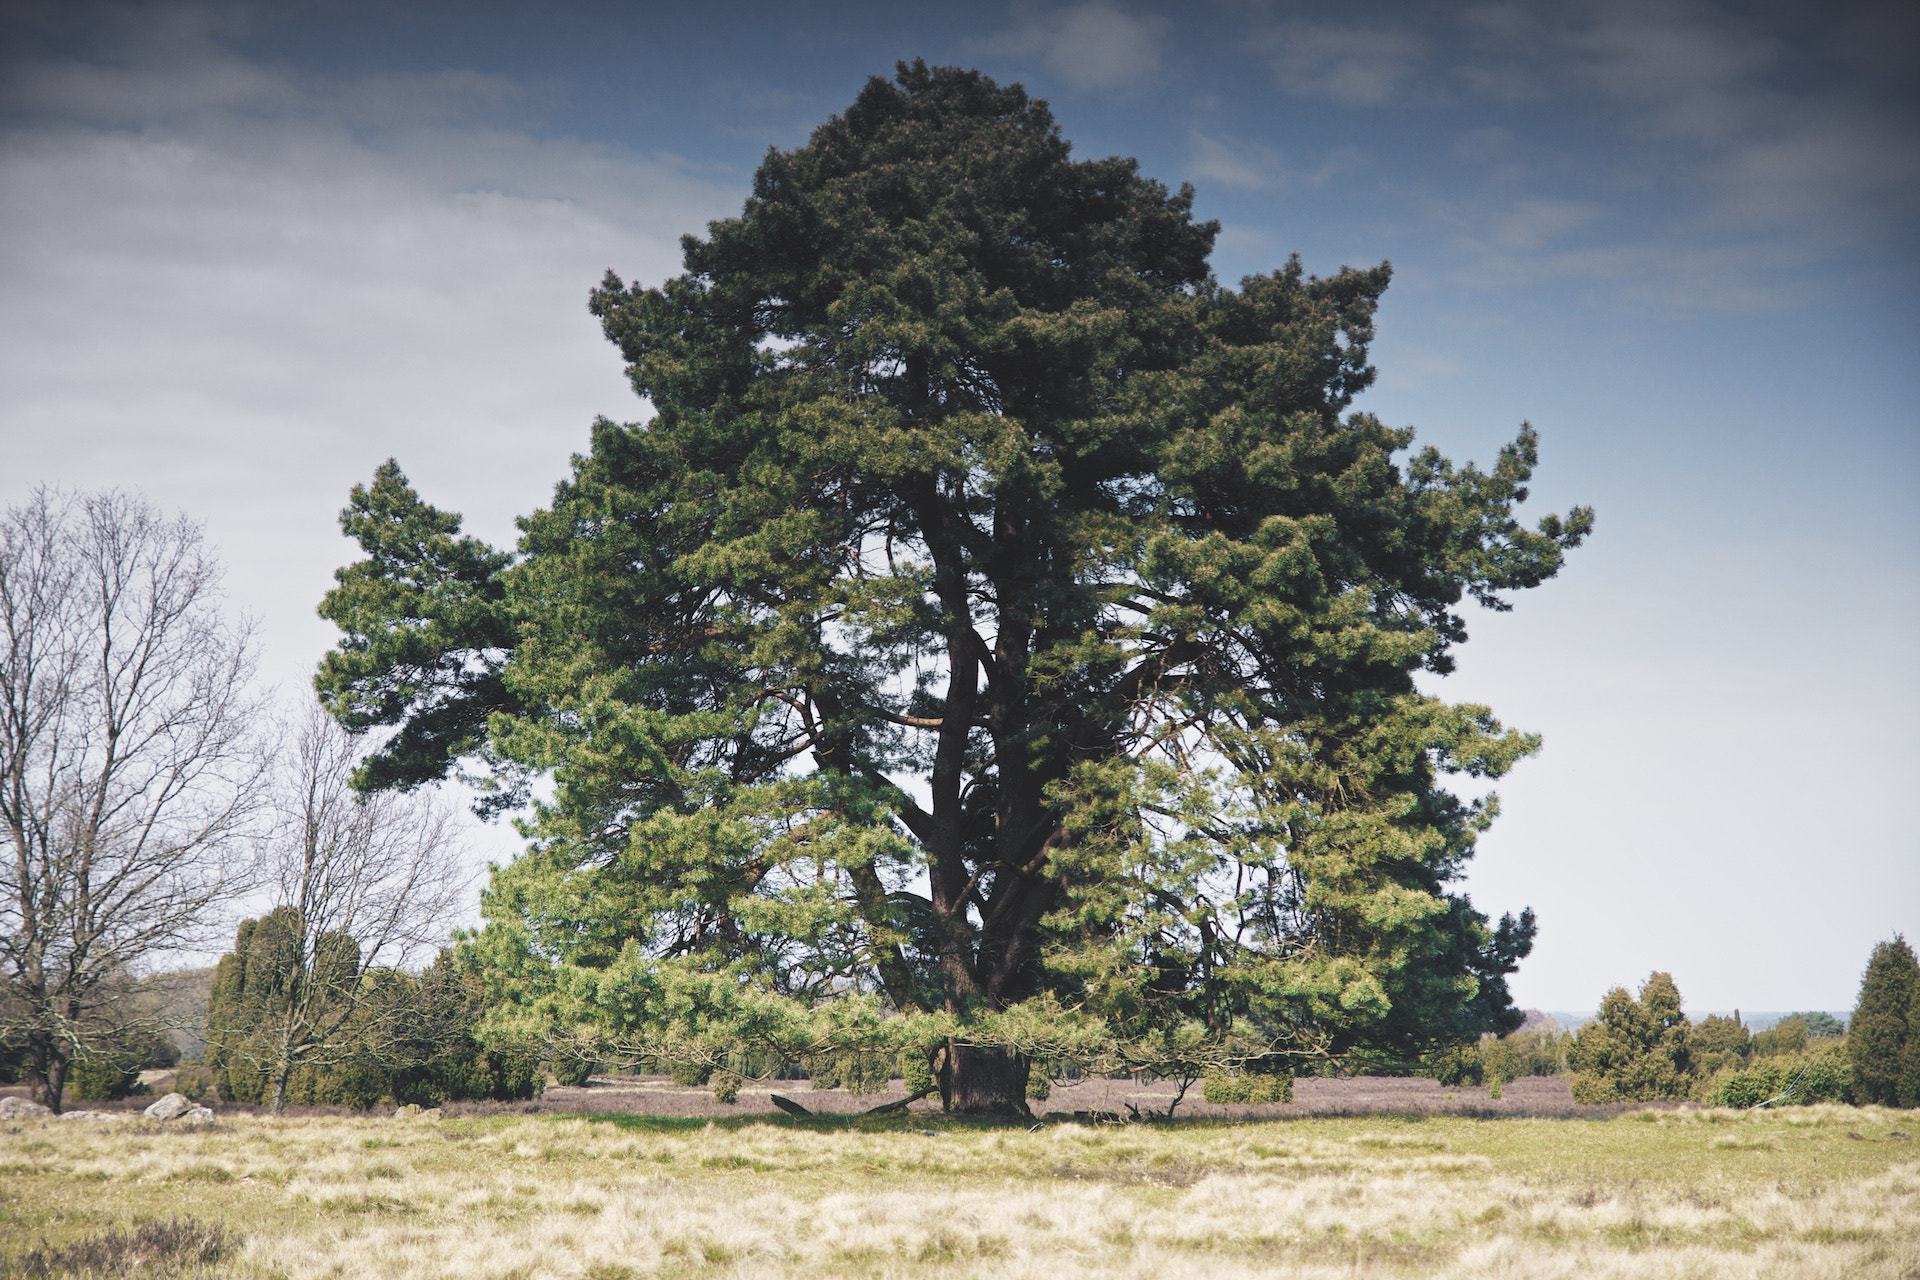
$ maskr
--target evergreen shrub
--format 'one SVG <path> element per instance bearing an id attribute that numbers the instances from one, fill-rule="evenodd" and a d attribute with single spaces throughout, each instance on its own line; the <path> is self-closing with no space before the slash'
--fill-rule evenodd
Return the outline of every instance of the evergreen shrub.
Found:
<path id="1" fill-rule="evenodd" d="M 1821 1102 L 1849 1102 L 1854 1100 L 1854 1075 L 1843 1051 L 1837 1045 L 1806 1052 L 1755 1057 L 1750 1064 L 1726 1067 L 1711 1077 L 1703 1077 L 1696 1090 L 1696 1099 L 1714 1107 L 1751 1108 L 1773 1099 L 1774 1105 L 1808 1105 Z"/>
<path id="2" fill-rule="evenodd" d="M 1920 994 L 1920 963 L 1906 940 L 1897 934 L 1891 941 L 1879 943 L 1872 952 L 1862 982 L 1857 1005 L 1850 1022 L 1847 1045 L 1860 1101 L 1892 1106 L 1920 1104 L 1920 1060 L 1920 1048 L 1909 1052 Z"/>
<path id="3" fill-rule="evenodd" d="M 138 1077 L 142 1068 L 137 1059 L 121 1054 L 105 1053 L 73 1061 L 68 1079 L 76 1097 L 84 1101 L 120 1100 L 139 1091 Z"/>
<path id="4" fill-rule="evenodd" d="M 1293 1080 L 1291 1074 L 1258 1072 L 1234 1072 L 1216 1071 L 1206 1074 L 1203 1083 L 1203 1097 L 1206 1102 L 1218 1105 L 1287 1103 L 1293 1099 Z"/>
<path id="5" fill-rule="evenodd" d="M 534 1097 L 542 1086 L 539 1049 L 520 1040 L 482 1040 L 478 1028 L 487 1001 L 479 976 L 455 967 L 449 952 L 444 952 L 418 976 L 398 969 L 375 969 L 354 992 L 354 1001 L 324 1045 L 295 1065 L 288 1078 L 287 1101 L 293 1105 L 333 1105 L 363 1109 L 390 1103 L 428 1105 L 463 1099 L 513 1100 Z M 242 921 L 234 947 L 217 965 L 208 1006 L 205 1071 L 219 1100 L 263 1105 L 271 1102 L 276 1020 L 287 1007 L 285 994 L 294 979 L 294 947 L 297 919 L 284 907 L 257 920 Z M 333 954 L 343 968 L 353 940 L 340 937 Z"/>
<path id="6" fill-rule="evenodd" d="M 1618 987 L 1605 995 L 1596 1019 L 1578 1030 L 1568 1054 L 1574 1073 L 1572 1091 L 1575 1101 L 1588 1104 L 1680 1098 L 1690 1093 L 1691 1060 L 1688 1045 L 1690 1023 L 1683 1011 L 1680 993 L 1669 974 L 1654 971 L 1643 986 L 1637 999 Z"/>

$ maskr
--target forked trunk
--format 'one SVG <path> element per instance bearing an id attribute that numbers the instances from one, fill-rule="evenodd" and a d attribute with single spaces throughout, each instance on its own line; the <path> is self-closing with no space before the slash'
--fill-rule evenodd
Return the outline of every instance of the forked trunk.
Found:
<path id="1" fill-rule="evenodd" d="M 1031 1064 L 1026 1057 L 1001 1048 L 964 1045 L 949 1040 L 938 1056 L 936 1077 L 945 1112 L 952 1114 L 1028 1118 L 1032 1117 L 1025 1097 Z"/>

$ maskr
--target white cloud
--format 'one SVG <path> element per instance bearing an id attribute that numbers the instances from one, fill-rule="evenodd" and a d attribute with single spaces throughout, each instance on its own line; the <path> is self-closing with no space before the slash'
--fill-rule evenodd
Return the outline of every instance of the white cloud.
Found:
<path id="1" fill-rule="evenodd" d="M 1350 148 L 1336 147 L 1321 156 L 1318 164 L 1309 169 L 1290 168 L 1276 149 L 1263 143 L 1243 138 L 1224 139 L 1190 128 L 1188 174 L 1200 185 L 1211 183 L 1242 190 L 1322 189 L 1344 174 L 1366 164 L 1365 156 Z"/>
<path id="2" fill-rule="evenodd" d="M 1600 0 L 1548 7 L 1501 0 L 1468 10 L 1463 21 L 1479 50 L 1454 76 L 1462 83 L 1508 97 L 1516 85 L 1533 95 L 1572 86 L 1607 107 L 1640 165 L 1698 193 L 1696 235 L 1714 239 L 1728 232 L 1790 231 L 1803 237 L 1802 255 L 1906 226 L 1920 207 L 1920 118 L 1883 44 L 1905 47 L 1905 66 L 1920 53 L 1920 23 L 1871 19 L 1871 7 L 1796 31 L 1780 14 L 1698 3 Z"/>
<path id="3" fill-rule="evenodd" d="M 1134 87 L 1152 79 L 1160 68 L 1170 22 L 1158 15 L 1136 12 L 1107 0 L 1088 0 L 1076 5 L 1018 10 L 1014 29 L 989 43 L 997 51 L 1038 59 L 1078 90 L 1116 90 Z"/>
<path id="4" fill-rule="evenodd" d="M 1279 154 L 1272 149 L 1259 144 L 1231 145 L 1193 129 L 1189 135 L 1192 147 L 1189 172 L 1198 183 L 1210 182 L 1245 190 L 1267 190 L 1279 186 L 1283 172 Z"/>
<path id="5" fill-rule="evenodd" d="M 544 500 L 596 413 L 633 418 L 641 411 L 584 303 L 605 268 L 653 281 L 678 269 L 678 235 L 737 209 L 741 194 L 694 175 L 680 159 L 534 135 L 484 122 L 497 83 L 463 75 L 330 82 L 248 62 L 194 31 L 119 63 L 40 65 L 9 77 L 11 118 L 0 140 L 0 410 L 1 502 L 40 482 L 133 486 L 206 522 L 227 563 L 234 606 L 261 618 L 269 677 L 297 690 L 332 633 L 312 613 L 334 567 L 351 557 L 334 524 L 349 487 L 395 455 L 432 501 L 464 511 L 482 536 L 510 543 L 513 516 Z"/>
<path id="6" fill-rule="evenodd" d="M 1407 26 L 1344 26 L 1296 21 L 1283 23 L 1262 31 L 1255 42 L 1270 58 L 1276 83 L 1285 91 L 1298 97 L 1327 99 L 1347 105 L 1381 106 L 1401 96 L 1420 69 L 1426 55 L 1426 41 Z"/>

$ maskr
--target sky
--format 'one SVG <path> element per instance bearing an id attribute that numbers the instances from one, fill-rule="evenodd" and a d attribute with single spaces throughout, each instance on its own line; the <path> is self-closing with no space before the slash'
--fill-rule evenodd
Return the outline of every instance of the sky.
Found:
<path id="1" fill-rule="evenodd" d="M 1511 987 L 1523 1007 L 1591 1010 L 1605 989 L 1669 970 L 1693 1009 L 1849 1009 L 1874 941 L 1920 930 L 1920 501 L 1920 91 L 1920 11 L 1903 4 L 1622 2 L 1323 5 L 1274 3 L 677 4 L 59 4 L 0 1 L 0 504 L 43 484 L 131 487 L 202 522 L 226 566 L 229 605 L 258 622 L 264 677 L 294 699 L 335 635 L 313 608 L 355 550 L 336 526 L 348 490 L 391 455 L 427 498 L 500 546 L 562 476 L 594 416 L 643 416 L 584 301 L 605 269 L 650 284 L 677 272 L 679 237 L 738 211 L 765 151 L 791 148 L 902 58 L 971 66 L 1047 99 L 1079 156 L 1130 155 L 1222 224 L 1213 268 L 1229 284 L 1299 254 L 1310 272 L 1392 261 L 1364 407 L 1459 459 L 1487 462 L 1527 419 L 1543 437 L 1533 510 L 1597 507 L 1595 537 L 1508 615 L 1474 614 L 1457 673 L 1429 687 L 1544 735 L 1545 749 L 1499 785 L 1503 810 L 1466 883 L 1483 911 L 1537 910 L 1542 933 Z M 511 857 L 510 832 L 477 832 L 476 857 Z"/>

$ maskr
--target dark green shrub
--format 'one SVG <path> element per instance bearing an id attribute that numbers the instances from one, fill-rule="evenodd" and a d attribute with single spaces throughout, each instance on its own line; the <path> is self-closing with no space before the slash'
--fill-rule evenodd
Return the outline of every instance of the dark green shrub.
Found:
<path id="1" fill-rule="evenodd" d="M 1789 1054 L 1799 1054 L 1807 1048 L 1808 1031 L 1805 1016 L 1796 1014 L 1783 1018 L 1771 1028 L 1754 1034 L 1752 1038 L 1752 1056 L 1765 1057 Z"/>
<path id="2" fill-rule="evenodd" d="M 1216 1071 L 1206 1074 L 1203 1083 L 1203 1099 L 1210 1104 L 1223 1105 L 1243 1104 L 1254 1105 L 1291 1102 L 1293 1095 L 1293 1080 L 1290 1074 L 1249 1071 L 1238 1072 Z"/>
<path id="3" fill-rule="evenodd" d="M 716 1101 L 725 1104 L 733 1104 L 737 1102 L 742 1080 L 738 1074 L 728 1070 L 714 1071 L 711 1079 L 713 1094 Z"/>
<path id="4" fill-rule="evenodd" d="M 934 1092 L 937 1087 L 929 1055 L 909 1048 L 901 1055 L 900 1069 L 905 1087 L 909 1095 L 925 1095 Z"/>
<path id="5" fill-rule="evenodd" d="M 1860 1101 L 1885 1105 L 1914 1105 L 1920 1099 L 1920 1078 L 1914 1079 L 1914 1090 L 1903 1090 L 1917 994 L 1920 990 L 1920 962 L 1902 936 L 1875 946 L 1865 971 L 1856 1008 L 1850 1021 L 1847 1045 Z"/>
<path id="6" fill-rule="evenodd" d="M 70 1070 L 69 1082 L 77 1099 L 85 1101 L 102 1101 L 123 1099 L 133 1094 L 138 1087 L 138 1077 L 142 1068 L 137 1059 L 115 1054 L 97 1054 L 87 1058 L 74 1060 Z"/>
<path id="7" fill-rule="evenodd" d="M 1712 1015 L 1693 1025 L 1688 1042 L 1695 1072 L 1702 1077 L 1711 1076 L 1725 1068 L 1743 1066 L 1752 1051 L 1752 1037 L 1736 1012 L 1735 1016 Z"/>
<path id="8" fill-rule="evenodd" d="M 1717 1075 L 1702 1081 L 1695 1097 L 1709 1105 L 1747 1109 L 1769 1101 L 1776 1105 L 1808 1105 L 1821 1102 L 1851 1102 L 1855 1086 L 1850 1064 L 1836 1047 L 1797 1054 L 1757 1056 L 1748 1065 L 1723 1068 Z"/>
<path id="9" fill-rule="evenodd" d="M 1427 1060 L 1428 1073 L 1441 1084 L 1449 1087 L 1481 1084 L 1485 1076 L 1485 1064 L 1479 1043 L 1445 1047 L 1432 1053 Z"/>
<path id="10" fill-rule="evenodd" d="M 558 1085 L 573 1087 L 583 1086 L 589 1083 L 591 1076 L 602 1068 L 602 1061 L 597 1055 L 580 1047 L 568 1045 L 555 1048 L 549 1056 L 548 1067 Z M 705 1083 L 710 1068 L 706 1068 L 697 1083 Z M 676 1073 L 675 1082 L 680 1082 Z"/>
<path id="11" fill-rule="evenodd" d="M 0 1084 L 10 1084 L 17 1083 L 25 1077 L 27 1066 L 27 1047 L 23 1044 L 14 1044 L 0 1043 Z"/>
<path id="12" fill-rule="evenodd" d="M 352 1005 L 322 1051 L 294 1067 L 288 1078 L 287 1101 L 293 1105 L 340 1105 L 364 1108 L 394 1102 L 434 1106 L 443 1101 L 479 1098 L 506 1100 L 534 1097 L 543 1086 L 540 1051 L 523 1042 L 482 1043 L 478 1029 L 487 1001 L 479 975 L 460 970 L 446 951 L 418 976 L 395 969 L 375 969 L 351 993 Z M 206 1070 L 214 1092 L 222 1100 L 264 1104 L 271 1099 L 275 1014 L 284 1007 L 297 916 L 283 908 L 239 925 L 234 951 L 221 959 L 215 972 L 208 1009 Z M 330 949 L 336 969 L 357 952 L 351 939 L 339 938 Z"/>
<path id="13" fill-rule="evenodd" d="M 1481 1078 L 1495 1087 L 1525 1076 L 1544 1076 L 1557 1074 L 1564 1068 L 1566 1055 L 1571 1039 L 1552 1019 L 1532 1026 L 1516 1030 L 1503 1036 L 1483 1036 L 1477 1047 L 1481 1064 Z M 1451 1083 L 1465 1083 L 1464 1079 Z"/>
<path id="14" fill-rule="evenodd" d="M 1846 1024 L 1840 1019 L 1825 1011 L 1810 1011 L 1791 1015 L 1801 1019 L 1805 1026 L 1807 1035 L 1813 1039 L 1833 1038 L 1846 1034 Z"/>
<path id="15" fill-rule="evenodd" d="M 683 1087 L 697 1087 L 707 1084 L 711 1078 L 713 1069 L 709 1064 L 678 1060 L 668 1063 L 668 1074 L 672 1084 Z"/>
<path id="16" fill-rule="evenodd" d="M 1603 999 L 1597 1018 L 1577 1031 L 1568 1055 L 1573 1070 L 1572 1093 L 1577 1102 L 1589 1104 L 1687 1097 L 1691 1063 L 1688 1047 L 1689 1021 L 1683 1013 L 1680 993 L 1669 974 L 1652 972 L 1636 1000 L 1622 988 L 1614 988 Z"/>

